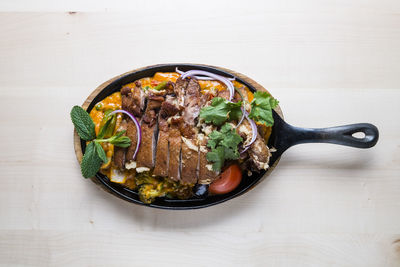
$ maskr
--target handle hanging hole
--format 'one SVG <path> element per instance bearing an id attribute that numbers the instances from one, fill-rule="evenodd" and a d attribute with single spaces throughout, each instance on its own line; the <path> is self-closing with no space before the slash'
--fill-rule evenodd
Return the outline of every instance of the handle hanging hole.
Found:
<path id="1" fill-rule="evenodd" d="M 364 132 L 356 132 L 352 134 L 352 137 L 359 139 L 364 139 L 366 136 Z"/>

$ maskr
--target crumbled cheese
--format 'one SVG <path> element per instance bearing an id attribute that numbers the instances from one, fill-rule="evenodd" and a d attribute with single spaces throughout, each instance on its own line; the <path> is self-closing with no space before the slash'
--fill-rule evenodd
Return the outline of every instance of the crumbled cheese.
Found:
<path id="1" fill-rule="evenodd" d="M 125 168 L 129 170 L 130 169 L 135 169 L 137 165 L 136 161 L 130 161 L 132 162 L 125 163 Z"/>
<path id="2" fill-rule="evenodd" d="M 139 167 L 135 169 L 137 170 L 136 171 L 137 173 L 141 173 L 146 171 L 150 171 L 150 168 L 144 167 Z"/>
<path id="3" fill-rule="evenodd" d="M 278 150 L 274 147 L 273 147 L 268 150 L 271 152 L 276 152 Z"/>
<path id="4" fill-rule="evenodd" d="M 202 125 L 202 130 L 207 136 L 211 134 L 214 129 L 212 125 L 210 125 L 202 124 L 201 127 Z"/>
<path id="5" fill-rule="evenodd" d="M 200 151 L 204 153 L 207 153 L 208 151 L 206 147 L 207 146 L 200 146 Z"/>
<path id="6" fill-rule="evenodd" d="M 209 171 L 213 171 L 212 166 L 212 164 L 207 164 L 206 167 Z"/>
<path id="7" fill-rule="evenodd" d="M 181 136 L 182 140 L 189 148 L 190 149 L 195 151 L 198 152 L 198 147 L 193 144 L 190 140 L 182 136 L 182 138 Z"/>
<path id="8" fill-rule="evenodd" d="M 198 133 L 197 138 L 199 142 L 199 143 L 203 143 L 202 142 L 204 139 L 204 134 L 199 134 Z"/>

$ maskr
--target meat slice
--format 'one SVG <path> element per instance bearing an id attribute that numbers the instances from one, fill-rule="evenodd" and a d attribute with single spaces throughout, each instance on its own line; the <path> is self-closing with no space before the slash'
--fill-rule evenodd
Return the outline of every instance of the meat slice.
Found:
<path id="1" fill-rule="evenodd" d="M 181 155 L 182 153 L 181 160 L 181 182 L 184 184 L 192 184 L 196 183 L 198 176 L 198 149 L 197 138 L 186 138 L 182 136 L 182 141 Z"/>
<path id="2" fill-rule="evenodd" d="M 174 90 L 175 95 L 176 94 L 179 106 L 184 106 L 184 102 L 185 92 L 188 85 L 189 79 L 183 79 L 180 77 L 179 77 L 176 82 Z"/>
<path id="3" fill-rule="evenodd" d="M 125 85 L 121 90 L 122 100 L 122 109 L 127 111 L 134 115 L 138 119 L 140 120 L 145 106 L 145 101 L 146 97 L 141 87 L 141 83 L 139 81 Z M 127 148 L 125 156 L 125 167 L 129 169 L 135 167 L 135 164 L 133 156 L 136 149 L 137 143 L 137 130 L 134 122 L 129 119 L 127 122 L 126 129 L 127 129 L 126 134 L 131 140 L 131 145 Z"/>
<path id="4" fill-rule="evenodd" d="M 158 141 L 156 151 L 155 167 L 153 173 L 155 175 L 164 177 L 168 176 L 169 162 L 169 126 L 167 121 L 169 117 L 176 115 L 180 110 L 177 101 L 176 97 L 168 95 L 165 100 L 161 105 L 161 109 L 159 114 L 158 123 L 159 130 L 158 137 Z"/>
<path id="5" fill-rule="evenodd" d="M 257 137 L 255 141 L 250 147 L 248 151 L 248 153 L 253 162 L 255 166 L 258 170 L 265 170 L 269 168 L 269 164 L 268 166 L 270 156 L 271 156 L 269 149 L 265 143 L 264 139 L 257 132 Z"/>
<path id="6" fill-rule="evenodd" d="M 137 159 L 137 168 L 141 167 L 150 168 L 150 169 L 154 167 L 155 160 L 156 154 L 157 140 L 156 138 L 158 134 L 158 123 L 157 125 L 158 112 L 164 100 L 164 97 L 160 96 L 149 95 L 148 98 L 146 110 L 141 123 L 142 133 L 142 137 L 141 146 L 138 152 Z"/>
<path id="7" fill-rule="evenodd" d="M 142 89 L 141 90 L 141 86 L 140 82 L 134 82 L 136 83 L 131 83 L 126 85 L 121 89 L 122 101 L 122 109 L 127 111 L 138 117 L 141 117 L 145 104 L 145 95 Z"/>
<path id="8" fill-rule="evenodd" d="M 152 126 L 142 121 L 141 126 L 142 134 L 142 138 L 140 147 L 137 156 L 136 163 L 137 161 L 136 168 L 142 167 L 147 168 L 149 169 L 141 169 L 147 171 L 154 167 L 154 162 L 156 142 L 156 135 L 157 123 Z"/>
<path id="9" fill-rule="evenodd" d="M 127 128 L 126 135 L 130 138 L 131 142 L 131 144 L 127 149 L 125 157 L 125 164 L 126 162 L 125 167 L 130 168 L 126 166 L 126 165 L 131 163 L 134 159 L 133 157 L 136 149 L 137 143 L 137 129 L 133 121 L 129 119 L 127 122 Z"/>
<path id="10" fill-rule="evenodd" d="M 192 184 L 196 183 L 198 176 L 198 157 L 199 155 L 197 135 L 197 128 L 195 127 L 200 110 L 200 85 L 196 79 L 189 79 L 185 93 L 184 100 L 185 108 L 183 112 L 183 124 L 181 124 L 182 143 L 181 154 L 182 154 L 181 161 L 181 179 L 182 183 L 187 184 Z"/>
<path id="11" fill-rule="evenodd" d="M 195 79 L 190 79 L 187 86 L 184 101 L 185 108 L 183 114 L 184 121 L 186 125 L 186 126 L 193 127 L 196 123 L 196 119 L 198 118 L 200 111 L 200 86 L 197 80 Z"/>
<path id="12" fill-rule="evenodd" d="M 155 167 L 153 173 L 154 175 L 159 176 L 165 177 L 168 176 L 169 154 L 169 144 L 168 140 L 169 136 L 169 128 L 168 124 L 166 120 L 160 116 L 159 117 L 159 126 L 158 141 L 156 151 Z"/>
<path id="13" fill-rule="evenodd" d="M 115 166 L 121 170 L 124 169 L 125 161 L 126 148 L 119 147 L 115 146 L 114 149 L 114 154 L 113 161 Z M 127 122 L 124 120 L 122 120 L 120 127 L 119 126 L 118 131 L 126 130 L 127 128 Z M 126 133 L 125 134 L 126 136 Z"/>
<path id="14" fill-rule="evenodd" d="M 169 162 L 168 175 L 171 180 L 178 181 L 180 180 L 180 170 L 181 148 L 181 142 L 182 144 L 181 134 L 178 126 L 174 124 L 170 124 L 169 135 Z"/>
<path id="15" fill-rule="evenodd" d="M 254 166 L 258 170 L 264 169 L 265 171 L 269 167 L 268 162 L 269 164 L 269 159 L 271 155 L 269 149 L 266 144 L 264 139 L 263 139 L 258 132 L 256 139 L 247 151 L 248 154 Z M 249 144 L 252 138 L 252 130 L 250 125 L 247 120 L 243 120 L 242 124 L 238 128 L 238 133 L 243 139 L 243 146 Z"/>
<path id="16" fill-rule="evenodd" d="M 200 134 L 198 135 L 199 145 L 199 174 L 198 183 L 201 184 L 209 184 L 213 182 L 218 176 L 218 173 L 213 171 L 212 169 L 212 165 L 206 158 L 206 154 L 211 150 L 205 145 L 207 145 L 208 139 L 204 134 Z"/>

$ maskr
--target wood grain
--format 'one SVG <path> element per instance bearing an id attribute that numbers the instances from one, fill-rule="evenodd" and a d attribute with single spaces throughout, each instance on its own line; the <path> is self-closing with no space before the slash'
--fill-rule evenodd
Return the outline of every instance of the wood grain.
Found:
<path id="1" fill-rule="evenodd" d="M 70 1 L 59 3 L 50 1 L 26 2 L 5 0 L 0 2 L 0 11 L 38 11 L 38 13 L 0 13 L 0 124 L 0 243 L 0 266 L 185 266 L 296 266 L 400 266 L 400 119 L 400 49 L 400 2 L 395 0 L 345 1 L 204 1 L 200 4 L 186 1 L 137 1 L 126 7 L 126 1 Z M 371 122 L 380 129 L 380 139 L 374 148 L 363 150 L 325 144 L 298 145 L 288 150 L 282 157 L 279 165 L 269 177 L 250 192 L 224 204 L 201 210 L 172 212 L 136 206 L 114 197 L 81 177 L 71 140 L 73 128 L 68 115 L 72 106 L 80 103 L 102 82 L 127 70 L 164 62 L 199 62 L 239 71 L 254 79 L 279 99 L 286 121 L 294 125 L 308 127 L 323 127 L 360 122 Z M 79 10 L 104 11 L 99 13 L 86 13 Z M 130 11 L 121 13 L 108 12 L 119 9 Z M 45 14 L 39 11 L 64 11 Z"/>

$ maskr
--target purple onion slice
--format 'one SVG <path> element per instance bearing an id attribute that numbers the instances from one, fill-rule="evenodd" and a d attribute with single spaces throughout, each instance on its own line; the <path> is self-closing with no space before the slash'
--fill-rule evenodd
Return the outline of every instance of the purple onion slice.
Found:
<path id="1" fill-rule="evenodd" d="M 142 138 L 142 134 L 140 125 L 138 121 L 133 115 L 128 112 L 124 110 L 116 110 L 112 112 L 108 115 L 112 115 L 118 113 L 122 113 L 128 116 L 134 123 L 137 129 L 137 143 L 136 147 L 132 160 L 134 160 L 137 154 L 138 153 Z"/>

